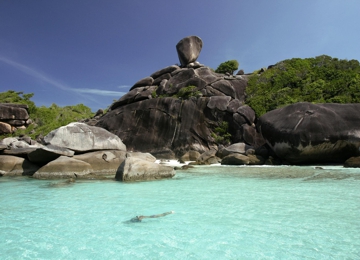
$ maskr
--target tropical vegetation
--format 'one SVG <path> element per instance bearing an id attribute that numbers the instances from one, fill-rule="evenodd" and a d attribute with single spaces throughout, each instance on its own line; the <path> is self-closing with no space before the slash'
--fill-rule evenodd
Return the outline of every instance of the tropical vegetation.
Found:
<path id="1" fill-rule="evenodd" d="M 25 94 L 22 92 L 17 92 L 11 90 L 0 93 L 0 103 L 7 103 L 24 104 L 28 105 L 28 109 L 30 117 L 33 122 L 26 130 L 19 130 L 12 134 L 18 136 L 22 134 L 25 134 L 33 138 L 35 138 L 40 135 L 46 135 L 51 131 L 55 129 L 73 122 L 92 117 L 94 115 L 89 107 L 82 104 L 78 104 L 73 106 L 69 106 L 61 107 L 53 103 L 50 107 L 41 106 L 37 107 L 34 102 L 30 100 L 33 97 L 34 93 Z"/>
<path id="2" fill-rule="evenodd" d="M 324 55 L 313 58 L 307 58 L 303 59 L 297 58 L 282 61 L 262 72 L 261 74 L 255 73 L 250 77 L 246 91 L 247 95 L 246 103 L 253 108 L 258 116 L 277 108 L 290 104 L 298 102 L 329 103 L 360 103 L 360 65 L 358 60 L 343 60 Z"/>

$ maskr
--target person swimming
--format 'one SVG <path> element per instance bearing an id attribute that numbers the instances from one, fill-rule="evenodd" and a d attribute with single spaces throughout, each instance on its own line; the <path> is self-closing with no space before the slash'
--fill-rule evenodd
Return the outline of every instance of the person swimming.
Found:
<path id="1" fill-rule="evenodd" d="M 172 214 L 175 212 L 173 211 L 169 211 L 171 212 L 167 212 L 160 214 L 148 216 L 142 216 L 144 215 L 137 216 L 131 219 L 130 221 L 133 222 L 140 222 L 145 218 L 155 218 L 162 217 L 167 215 Z"/>

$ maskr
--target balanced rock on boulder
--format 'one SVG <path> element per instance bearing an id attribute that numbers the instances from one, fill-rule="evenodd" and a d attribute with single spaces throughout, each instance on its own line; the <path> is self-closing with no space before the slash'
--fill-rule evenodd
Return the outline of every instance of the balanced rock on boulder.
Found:
<path id="1" fill-rule="evenodd" d="M 179 42 L 176 46 L 176 48 L 181 65 L 184 67 L 189 64 L 196 61 L 200 53 L 203 44 L 201 39 L 197 36 L 188 36 L 190 37 L 186 37 L 179 41 Z"/>

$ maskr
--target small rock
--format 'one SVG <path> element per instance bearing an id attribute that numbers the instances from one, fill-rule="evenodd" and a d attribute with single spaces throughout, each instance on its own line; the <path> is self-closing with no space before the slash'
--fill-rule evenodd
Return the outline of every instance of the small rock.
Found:
<path id="1" fill-rule="evenodd" d="M 154 80 L 152 77 L 147 77 L 145 78 L 144 78 L 135 83 L 130 89 L 130 91 L 134 89 L 139 87 L 150 86 L 153 84 Z"/>
<path id="2" fill-rule="evenodd" d="M 10 124 L 4 122 L 0 122 L 0 135 L 4 134 L 8 134 L 12 133 L 12 129 Z"/>
<path id="3" fill-rule="evenodd" d="M 346 160 L 344 164 L 344 167 L 350 168 L 348 167 L 355 168 L 360 168 L 360 156 L 356 157 L 352 157 Z"/>
<path id="4" fill-rule="evenodd" d="M 249 165 L 250 161 L 249 157 L 245 155 L 236 153 L 233 153 L 223 158 L 221 162 L 222 165 Z"/>
<path id="5" fill-rule="evenodd" d="M 197 158 L 199 158 L 201 154 L 197 151 L 190 151 L 186 152 L 183 156 L 181 156 L 180 160 L 185 162 L 186 161 L 195 161 L 199 159 Z"/>
<path id="6" fill-rule="evenodd" d="M 120 181 L 140 181 L 153 180 L 165 178 L 172 178 L 175 174 L 173 167 L 167 166 L 162 165 L 133 157 L 129 157 L 121 164 L 115 178 Z"/>

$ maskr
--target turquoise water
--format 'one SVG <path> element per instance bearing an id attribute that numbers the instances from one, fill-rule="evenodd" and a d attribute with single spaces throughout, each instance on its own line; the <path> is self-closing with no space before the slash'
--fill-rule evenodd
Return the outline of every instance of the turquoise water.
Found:
<path id="1" fill-rule="evenodd" d="M 360 259 L 360 169 L 344 169 L 340 167 L 326 167 L 322 171 L 311 167 L 213 167 L 200 167 L 180 172 L 173 179 L 149 182 L 123 183 L 110 180 L 106 181 L 78 181 L 73 184 L 67 184 L 63 181 L 43 181 L 26 178 L 0 178 L 0 259 Z M 175 214 L 153 219 L 145 219 L 139 223 L 131 223 L 127 221 L 137 215 L 149 215 L 162 213 L 174 209 Z"/>

